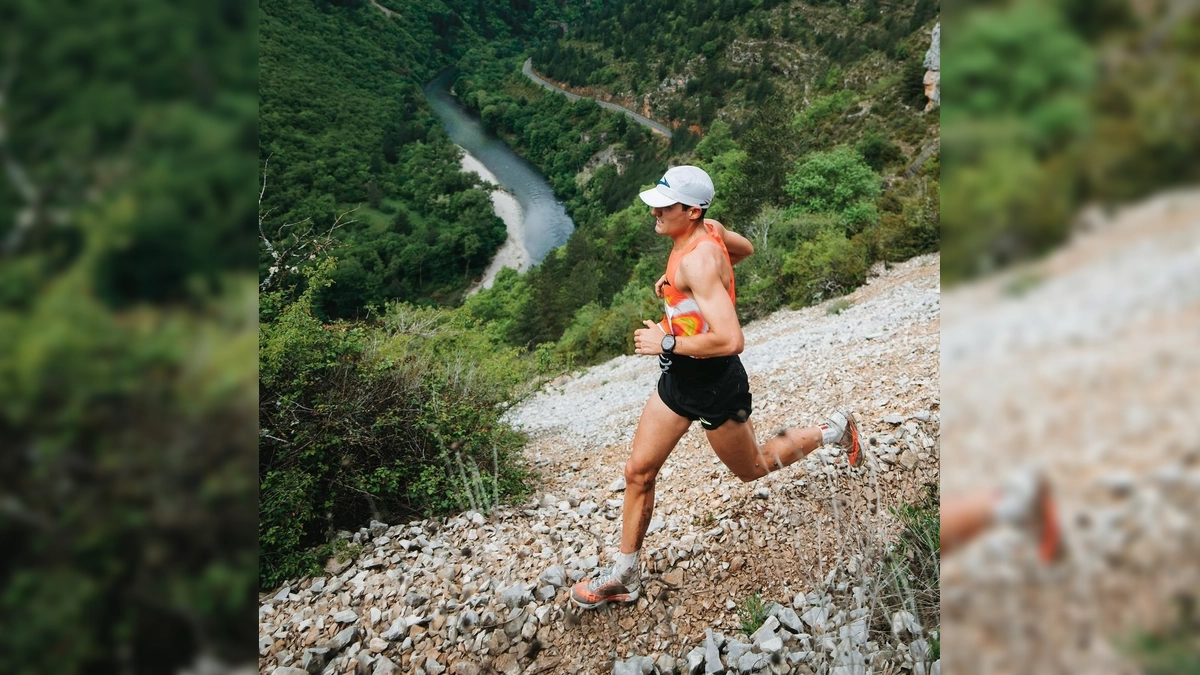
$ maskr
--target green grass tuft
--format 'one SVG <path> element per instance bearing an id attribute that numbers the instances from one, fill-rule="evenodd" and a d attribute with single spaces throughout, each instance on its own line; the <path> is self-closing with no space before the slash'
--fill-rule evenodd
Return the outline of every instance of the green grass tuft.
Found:
<path id="1" fill-rule="evenodd" d="M 741 624 L 741 631 L 748 636 L 758 630 L 766 620 L 769 611 L 761 596 L 761 592 L 756 591 L 753 595 L 749 596 L 737 609 Z"/>

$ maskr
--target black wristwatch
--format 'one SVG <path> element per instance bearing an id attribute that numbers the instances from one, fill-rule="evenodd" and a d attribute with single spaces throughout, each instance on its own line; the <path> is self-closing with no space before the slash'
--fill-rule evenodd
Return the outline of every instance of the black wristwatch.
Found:
<path id="1" fill-rule="evenodd" d="M 666 334 L 661 341 L 661 348 L 664 353 L 673 355 L 676 344 L 676 340 L 675 336 L 671 334 Z"/>

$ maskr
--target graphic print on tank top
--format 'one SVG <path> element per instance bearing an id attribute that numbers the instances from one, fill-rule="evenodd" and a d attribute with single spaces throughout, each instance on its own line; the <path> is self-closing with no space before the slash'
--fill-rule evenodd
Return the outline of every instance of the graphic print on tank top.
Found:
<path id="1" fill-rule="evenodd" d="M 666 273 L 667 281 L 662 287 L 665 311 L 665 315 L 659 325 L 664 332 L 677 336 L 691 336 L 706 333 L 710 328 L 695 300 L 691 298 L 677 288 L 675 282 L 678 266 L 683 257 L 692 251 L 703 241 L 711 241 L 720 246 L 730 270 L 730 281 L 729 294 L 731 301 L 736 302 L 736 296 L 732 265 L 730 261 L 728 252 L 720 236 L 716 234 L 713 227 L 705 223 L 706 232 L 691 242 L 683 249 L 670 255 Z"/>
<path id="2" fill-rule="evenodd" d="M 677 289 L 673 285 L 665 284 L 663 288 L 665 313 L 664 322 L 664 330 L 676 336 L 691 336 L 706 333 L 709 329 L 709 325 L 702 315 L 696 301 Z"/>

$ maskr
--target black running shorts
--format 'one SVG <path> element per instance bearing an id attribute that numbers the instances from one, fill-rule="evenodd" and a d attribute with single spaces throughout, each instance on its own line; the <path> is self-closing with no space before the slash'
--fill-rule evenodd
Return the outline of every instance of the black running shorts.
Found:
<path id="1" fill-rule="evenodd" d="M 743 423 L 747 422 L 752 410 L 752 398 L 749 388 L 747 375 L 739 358 L 735 356 L 729 357 L 727 366 L 717 373 L 706 377 L 689 377 L 670 370 L 662 374 L 658 383 L 657 390 L 661 399 L 674 413 L 693 421 L 699 421 L 705 430 L 714 430 L 730 419 Z"/>

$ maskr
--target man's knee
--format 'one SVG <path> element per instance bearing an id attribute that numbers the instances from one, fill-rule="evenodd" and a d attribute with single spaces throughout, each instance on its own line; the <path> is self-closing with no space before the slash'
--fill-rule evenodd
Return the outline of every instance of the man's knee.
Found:
<path id="1" fill-rule="evenodd" d="M 769 473 L 775 468 L 766 466 L 761 459 L 755 462 L 750 466 L 734 471 L 735 476 L 744 483 L 748 483 L 763 477 Z"/>
<path id="2" fill-rule="evenodd" d="M 655 466 L 640 462 L 633 459 L 629 459 L 624 466 L 624 478 L 628 487 L 651 487 L 655 481 L 660 467 Z"/>

